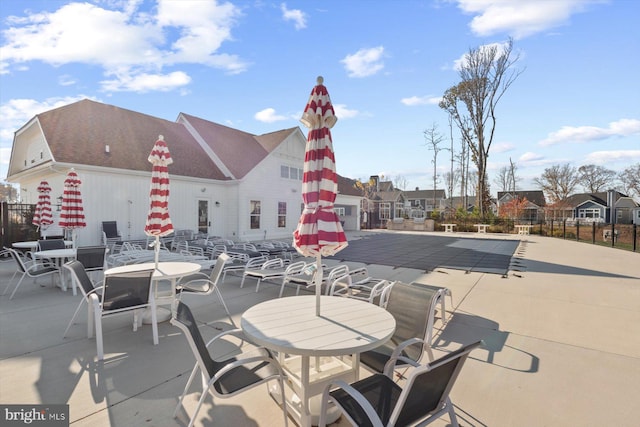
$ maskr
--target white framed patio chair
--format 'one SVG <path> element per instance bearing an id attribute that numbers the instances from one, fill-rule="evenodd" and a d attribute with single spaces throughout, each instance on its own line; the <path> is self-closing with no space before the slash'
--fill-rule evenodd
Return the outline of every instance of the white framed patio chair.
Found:
<path id="1" fill-rule="evenodd" d="M 230 323 L 236 326 L 231 316 L 227 306 L 218 287 L 226 262 L 231 258 L 225 253 L 218 255 L 215 265 L 209 276 L 203 273 L 198 273 L 186 277 L 184 281 L 181 279 L 176 286 L 177 299 L 181 300 L 182 296 L 190 294 L 201 295 L 210 295 L 215 293 L 223 307 L 229 319 Z"/>
<path id="2" fill-rule="evenodd" d="M 74 289 L 79 288 L 83 297 L 80 301 L 64 332 L 63 337 L 66 337 L 68 332 L 71 327 L 84 303 L 87 303 L 87 335 L 89 338 L 93 336 L 93 322 L 92 305 L 90 295 L 95 293 L 100 300 L 102 286 L 96 287 L 90 278 L 83 264 L 78 260 L 73 260 L 63 265 L 63 266 L 70 274 Z"/>
<path id="3" fill-rule="evenodd" d="M 346 275 L 341 276 L 330 282 L 329 295 L 334 296 L 339 296 L 362 300 L 371 303 L 380 305 L 383 301 L 383 296 L 387 287 L 391 286 L 394 282 L 386 279 L 374 278 L 370 277 L 366 266 L 349 271 Z"/>
<path id="4" fill-rule="evenodd" d="M 52 286 L 54 283 L 54 277 L 59 274 L 59 269 L 54 265 L 49 263 L 27 258 L 14 249 L 10 248 L 5 248 L 13 258 L 17 265 L 17 269 L 4 290 L 3 295 L 8 291 L 15 276 L 20 272 L 21 275 L 16 285 L 9 298 L 11 300 L 22 283 L 26 276 L 35 280 L 40 277 L 51 276 Z"/>
<path id="5" fill-rule="evenodd" d="M 329 295 L 330 288 L 330 284 L 338 278 L 349 273 L 349 267 L 345 264 L 340 264 L 330 268 L 323 264 L 321 272 L 322 273 L 321 286 L 325 286 L 326 290 L 321 290 L 324 294 Z M 303 286 L 307 289 L 314 288 L 317 282 L 316 275 L 318 274 L 315 261 L 307 264 L 306 270 L 311 272 L 310 274 L 294 277 L 290 282 L 297 285 L 296 294 L 297 296 L 301 287 Z"/>
<path id="6" fill-rule="evenodd" d="M 78 283 L 88 304 L 88 337 L 91 338 L 95 329 L 97 352 L 98 361 L 104 359 L 102 320 L 106 317 L 129 312 L 133 312 L 134 316 L 133 323 L 133 331 L 135 332 L 142 322 L 141 312 L 146 309 L 151 310 L 151 323 L 154 346 L 158 344 L 158 336 L 156 306 L 151 287 L 151 280 L 154 270 L 152 269 L 106 276 L 102 287 L 91 290 L 87 282 L 88 277 L 81 263 L 77 261 L 72 261 L 63 266 L 71 272 L 72 276 Z M 74 320 L 81 305 L 80 303 L 70 323 Z"/>
<path id="7" fill-rule="evenodd" d="M 294 280 L 298 277 L 305 275 L 305 268 L 307 267 L 307 263 L 304 261 L 297 261 L 299 262 L 290 263 L 287 267 L 284 274 L 279 295 L 279 298 L 281 298 L 283 294 L 286 285 Z M 299 284 L 297 288 L 299 291 Z"/>
<path id="8" fill-rule="evenodd" d="M 284 265 L 284 260 L 280 258 L 273 258 L 266 261 L 258 268 L 254 269 L 252 268 L 248 268 L 244 270 L 240 286 L 242 288 L 247 277 L 251 277 L 257 279 L 256 288 L 257 293 L 259 290 L 260 283 L 265 280 L 275 280 L 284 277 L 287 268 Z"/>
<path id="9" fill-rule="evenodd" d="M 104 272 L 106 263 L 107 246 L 85 246 L 76 248 L 76 260 L 81 262 L 89 276 L 95 272 Z M 72 281 L 72 285 L 73 295 L 76 295 L 76 285 L 74 281 Z M 95 283 L 101 281 L 101 277 L 100 280 L 91 279 Z"/>
<path id="10" fill-rule="evenodd" d="M 409 365 L 420 364 L 425 354 L 432 360 L 433 356 L 431 345 L 437 304 L 444 299 L 446 288 L 440 288 L 416 283 L 408 284 L 400 282 L 395 282 L 386 288 L 382 298 L 382 306 L 391 313 L 396 321 L 396 330 L 390 339 L 383 345 L 372 350 L 361 353 L 360 362 L 366 367 L 378 373 L 383 372 L 385 365 L 391 357 L 397 354 L 398 369 Z M 445 315 L 444 309 L 441 314 L 441 318 L 443 325 Z"/>
<path id="11" fill-rule="evenodd" d="M 223 271 L 223 275 L 222 282 L 224 283 L 227 273 L 238 275 L 242 274 L 246 269 L 255 268 L 259 268 L 262 264 L 268 260 L 268 258 L 264 256 L 257 257 L 251 258 L 246 254 L 237 254 L 227 253 L 230 257 L 230 262 L 227 263 Z"/>
<path id="12" fill-rule="evenodd" d="M 277 382 L 283 397 L 285 392 L 283 371 L 275 357 L 265 348 L 252 346 L 252 349 L 224 360 L 214 360 L 209 351 L 209 346 L 215 346 L 218 341 L 230 335 L 235 336 L 246 342 L 241 329 L 235 329 L 224 331 L 205 343 L 192 312 L 187 305 L 180 301 L 176 301 L 174 315 L 170 321 L 183 332 L 195 357 L 196 362 L 173 414 L 176 419 L 185 396 L 195 378 L 199 373 L 203 381 L 203 389 L 194 413 L 189 418 L 189 427 L 193 425 L 205 399 L 210 392 L 214 398 L 229 398 L 260 385 L 273 381 Z M 288 427 L 287 404 L 283 404 L 284 425 Z"/>
<path id="13" fill-rule="evenodd" d="M 337 408 L 341 410 L 349 422 L 355 426 L 405 426 L 410 425 L 425 426 L 446 415 L 450 416 L 450 426 L 457 427 L 458 423 L 450 393 L 471 351 L 483 345 L 482 340 L 461 348 L 425 365 L 418 365 L 412 370 L 403 388 L 395 382 L 393 376 L 395 360 L 390 360 L 389 366 L 382 372 L 350 384 L 340 380 L 331 382 L 323 391 L 319 423 L 319 427 L 326 427 L 326 413 L 329 402 L 333 402 Z"/>

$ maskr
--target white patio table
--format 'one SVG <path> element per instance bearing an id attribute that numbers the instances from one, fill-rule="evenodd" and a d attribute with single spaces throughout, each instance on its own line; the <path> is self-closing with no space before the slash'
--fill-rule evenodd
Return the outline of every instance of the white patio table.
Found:
<path id="1" fill-rule="evenodd" d="M 171 305 L 174 300 L 176 292 L 176 283 L 179 278 L 196 273 L 201 270 L 201 265 L 196 263 L 188 262 L 159 262 L 156 269 L 156 262 L 150 262 L 148 263 L 134 264 L 115 267 L 109 269 L 104 272 L 105 277 L 109 275 L 126 273 L 146 270 L 155 269 L 152 280 L 155 284 L 154 289 L 154 296 L 156 300 L 156 304 Z M 171 310 L 160 310 L 157 308 L 157 322 L 168 321 L 171 317 Z M 157 284 L 162 280 L 170 280 L 171 288 L 169 292 L 159 293 Z M 151 323 L 150 316 L 145 314 L 142 321 L 147 324 Z"/>
<path id="2" fill-rule="evenodd" d="M 76 259 L 76 249 L 72 248 L 68 248 L 66 249 L 56 249 L 44 251 L 39 251 L 31 253 L 35 259 L 49 259 L 53 261 L 56 265 L 59 270 L 60 280 L 60 286 L 63 291 L 66 291 L 68 287 L 67 282 L 63 275 L 63 269 L 61 268 L 66 259 Z M 72 286 L 73 296 L 77 294 L 75 284 Z"/>
<path id="3" fill-rule="evenodd" d="M 316 296 L 296 296 L 270 300 L 253 306 L 242 315 L 241 327 L 246 336 L 255 343 L 278 352 L 281 364 L 296 395 L 285 400 L 292 413 L 298 417 L 300 426 L 310 426 L 314 420 L 317 426 L 321 394 L 327 383 L 337 378 L 352 382 L 358 378 L 359 354 L 380 346 L 394 334 L 396 324 L 393 316 L 381 307 L 354 299 L 331 296 L 321 296 L 321 316 L 315 316 Z M 334 421 L 340 415 L 336 410 Z M 351 358 L 339 357 L 351 354 Z M 315 363 L 311 366 L 312 357 Z"/>

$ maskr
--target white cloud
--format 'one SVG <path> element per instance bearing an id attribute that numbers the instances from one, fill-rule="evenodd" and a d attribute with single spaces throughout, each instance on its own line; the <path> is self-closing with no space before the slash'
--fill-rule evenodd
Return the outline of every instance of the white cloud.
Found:
<path id="1" fill-rule="evenodd" d="M 502 153 L 512 151 L 515 147 L 515 145 L 511 143 L 497 143 L 491 145 L 491 152 L 496 153 Z"/>
<path id="2" fill-rule="evenodd" d="M 76 84 L 76 80 L 71 76 L 65 74 L 58 77 L 58 83 L 62 86 L 70 86 Z"/>
<path id="3" fill-rule="evenodd" d="M 289 117 L 282 115 L 277 115 L 275 109 L 271 108 L 266 108 L 256 113 L 254 116 L 255 119 L 261 122 L 267 123 L 271 123 L 279 121 L 288 120 Z"/>
<path id="4" fill-rule="evenodd" d="M 379 46 L 378 47 L 366 49 L 361 49 L 354 54 L 347 55 L 345 58 L 340 61 L 344 65 L 349 77 L 366 77 L 375 74 L 383 68 L 384 66 L 382 59 L 385 47 Z"/>
<path id="5" fill-rule="evenodd" d="M 640 134 L 640 120 L 634 119 L 622 119 L 615 122 L 611 122 L 607 128 L 603 128 L 594 126 L 582 126 L 578 127 L 564 126 L 559 130 L 551 133 L 543 140 L 538 143 L 542 146 L 547 146 L 564 143 L 581 143 L 605 139 L 618 136 L 628 136 L 636 134 Z"/>
<path id="6" fill-rule="evenodd" d="M 353 118 L 359 115 L 359 112 L 356 110 L 352 110 L 347 108 L 346 105 L 342 104 L 333 104 L 334 108 L 335 114 L 338 119 L 346 119 Z"/>
<path id="7" fill-rule="evenodd" d="M 544 159 L 544 156 L 541 155 L 536 153 L 530 152 L 526 152 L 519 157 L 519 162 L 528 163 L 540 161 Z"/>
<path id="8" fill-rule="evenodd" d="M 88 3 L 69 3 L 52 12 L 33 13 L 22 17 L 12 16 L 6 18 L 11 27 L 3 32 L 4 45 L 0 46 L 3 53 L 0 65 L 0 73 L 18 71 L 31 61 L 39 61 L 55 66 L 73 63 L 97 65 L 103 68 L 106 76 L 122 76 L 122 82 L 109 81 L 108 87 L 115 87 L 119 90 L 134 90 L 140 86 L 146 91 L 156 90 L 152 85 L 153 81 L 159 82 L 158 90 L 165 91 L 169 86 L 165 80 L 187 75 L 182 71 L 175 71 L 180 74 L 162 72 L 163 67 L 184 64 L 199 64 L 220 69 L 233 74 L 245 71 L 249 65 L 235 55 L 217 53 L 223 43 L 232 39 L 231 31 L 241 13 L 240 9 L 229 3 L 210 2 L 189 0 L 182 1 L 158 0 L 157 15 L 138 11 L 141 1 L 110 3 L 121 9 L 107 9 Z M 130 85 L 131 80 L 147 82 L 141 85 Z M 178 34 L 169 41 L 169 34 Z"/>
<path id="9" fill-rule="evenodd" d="M 401 99 L 401 103 L 408 106 L 429 105 L 438 105 L 442 98 L 443 97 L 425 96 L 420 97 L 416 96 L 410 97 Z"/>
<path id="10" fill-rule="evenodd" d="M 307 15 L 299 9 L 287 9 L 286 4 L 282 2 L 281 8 L 283 19 L 286 21 L 293 21 L 296 30 L 298 30 L 306 28 L 306 23 Z"/>
<path id="11" fill-rule="evenodd" d="M 614 150 L 610 151 L 599 151 L 588 154 L 585 158 L 586 164 L 599 164 L 606 165 L 613 162 L 623 161 L 626 163 L 633 163 L 637 161 L 640 162 L 640 150 Z"/>
<path id="12" fill-rule="evenodd" d="M 187 74 L 181 71 L 178 71 L 167 74 L 149 74 L 145 73 L 137 74 L 118 74 L 114 80 L 105 80 L 100 82 L 103 90 L 108 92 L 129 91 L 143 93 L 153 91 L 170 91 L 174 89 L 183 87 L 189 84 L 191 79 Z"/>
<path id="13" fill-rule="evenodd" d="M 494 0 L 454 0 L 462 11 L 475 16 L 470 23 L 470 28 L 475 35 L 483 37 L 499 33 L 506 33 L 518 39 L 542 32 L 568 23 L 572 15 L 584 11 L 589 4 L 602 3 L 602 0 L 520 0 L 516 1 Z"/>

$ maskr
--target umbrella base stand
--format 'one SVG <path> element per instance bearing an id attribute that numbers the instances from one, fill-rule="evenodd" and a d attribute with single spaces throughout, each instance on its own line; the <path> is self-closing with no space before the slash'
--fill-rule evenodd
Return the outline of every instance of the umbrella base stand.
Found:
<path id="1" fill-rule="evenodd" d="M 170 309 L 165 307 L 157 307 L 156 309 L 157 323 L 161 323 L 170 320 L 172 315 Z M 142 318 L 142 323 L 148 325 L 152 324 L 152 318 L 150 309 L 145 309 Z"/>

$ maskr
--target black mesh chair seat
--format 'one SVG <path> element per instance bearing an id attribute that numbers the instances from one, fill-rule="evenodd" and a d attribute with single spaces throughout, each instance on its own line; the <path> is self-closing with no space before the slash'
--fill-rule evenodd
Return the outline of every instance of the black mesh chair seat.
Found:
<path id="1" fill-rule="evenodd" d="M 19 273 L 21 276 L 11 294 L 9 299 L 13 299 L 14 296 L 17 290 L 23 281 L 25 277 L 36 278 L 44 276 L 51 275 L 53 284 L 53 276 L 59 272 L 58 268 L 50 264 L 41 262 L 37 260 L 28 259 L 14 249 L 10 248 L 4 248 L 10 254 L 17 264 L 17 270 L 9 281 L 3 293 L 3 295 L 8 291 L 15 276 Z"/>
<path id="2" fill-rule="evenodd" d="M 230 397 L 269 381 L 276 380 L 279 384 L 281 395 L 284 396 L 284 384 L 282 370 L 277 361 L 267 349 L 260 347 L 255 347 L 225 360 L 212 360 L 208 347 L 215 344 L 217 340 L 224 336 L 231 335 L 236 335 L 243 339 L 242 331 L 238 329 L 227 330 L 205 343 L 192 312 L 187 305 L 178 300 L 175 305 L 174 316 L 171 320 L 171 323 L 181 329 L 187 339 L 196 359 L 196 363 L 192 371 L 174 412 L 174 417 L 176 417 L 186 394 L 197 373 L 201 372 L 204 379 L 207 383 L 206 389 L 204 389 L 194 412 L 190 419 L 188 426 L 192 426 L 209 390 L 215 396 L 222 398 Z M 231 364 L 239 362 L 239 364 L 216 378 L 216 375 Z M 288 423 L 286 405 L 283 405 L 285 427 Z"/>
<path id="3" fill-rule="evenodd" d="M 451 426 L 458 426 L 453 404 L 449 395 L 470 352 L 482 345 L 482 341 L 478 341 L 448 354 L 435 361 L 416 367 L 407 378 L 405 386 L 401 387 L 393 381 L 393 369 L 388 369 L 384 374 L 378 373 L 347 386 L 346 382 L 339 380 L 328 384 L 323 393 L 319 427 L 326 426 L 326 413 L 329 402 L 333 402 L 347 417 L 352 424 L 361 427 L 379 425 L 389 426 L 426 425 L 446 414 L 450 416 Z"/>
<path id="4" fill-rule="evenodd" d="M 425 352 L 431 357 L 431 334 L 433 328 L 436 304 L 444 297 L 442 292 L 447 289 L 416 283 L 409 284 L 397 282 L 390 285 L 386 299 L 386 308 L 393 316 L 396 321 L 396 329 L 391 339 L 381 346 L 361 354 L 360 359 L 361 363 L 375 372 L 382 373 L 393 352 L 401 345 L 402 350 L 398 362 L 398 367 L 409 364 L 419 364 Z M 411 340 L 414 344 L 408 344 Z"/>

